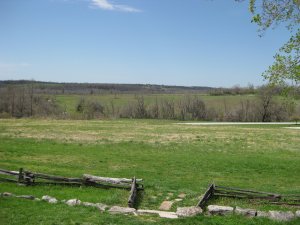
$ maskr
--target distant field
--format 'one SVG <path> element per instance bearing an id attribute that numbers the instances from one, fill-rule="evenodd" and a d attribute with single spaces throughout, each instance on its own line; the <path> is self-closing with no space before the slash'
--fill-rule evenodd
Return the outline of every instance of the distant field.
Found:
<path id="1" fill-rule="evenodd" d="M 99 101 L 105 105 L 109 105 L 113 102 L 114 105 L 119 107 L 129 103 L 135 101 L 136 95 L 134 94 L 105 94 L 101 95 L 54 95 L 60 105 L 66 108 L 68 113 L 75 113 L 76 104 L 78 103 L 81 98 L 93 99 Z M 236 106 L 243 100 L 252 100 L 257 97 L 254 95 L 239 95 L 217 96 L 213 96 L 202 94 L 190 94 L 190 96 L 198 96 L 205 102 L 208 107 L 213 107 L 217 109 L 223 110 L 225 103 L 228 108 Z M 145 103 L 146 104 L 154 103 L 156 100 L 169 99 L 176 101 L 184 97 L 186 94 L 147 94 L 145 95 L 138 95 L 144 97 Z"/>
<path id="2" fill-rule="evenodd" d="M 129 177 L 136 176 L 144 179 L 145 191 L 139 200 L 138 208 L 157 209 L 162 201 L 172 192 L 174 200 L 178 194 L 184 192 L 188 196 L 182 201 L 173 205 L 173 211 L 179 206 L 188 206 L 196 204 L 200 196 L 211 182 L 221 185 L 275 192 L 300 195 L 300 152 L 299 148 L 300 138 L 300 131 L 295 129 L 286 129 L 279 125 L 204 126 L 177 125 L 173 121 L 155 120 L 98 120 L 86 121 L 13 119 L 0 121 L 0 168 L 15 170 L 21 167 L 34 171 L 74 177 L 87 173 L 101 176 L 120 177 Z M 159 224 L 279 224 L 266 219 L 249 219 L 238 216 L 220 217 L 207 217 L 199 216 L 187 219 L 169 220 L 152 217 L 118 216 L 105 213 L 101 214 L 96 210 L 80 206 L 71 208 L 63 204 L 53 205 L 42 202 L 31 202 L 19 199 L 0 198 L 0 224 Z M 5 191 L 20 194 L 31 194 L 37 197 L 48 194 L 61 200 L 75 198 L 85 201 L 126 206 L 128 195 L 128 191 L 118 190 L 106 190 L 91 188 L 62 187 L 46 186 L 24 187 L 6 183 L 0 183 L 0 193 Z M 218 199 L 211 203 L 235 206 L 248 207 L 265 210 L 272 209 L 290 210 L 295 211 L 295 207 L 283 207 L 264 204 L 259 205 L 240 200 Z M 74 102 L 75 96 L 56 96 L 63 102 Z M 206 102 L 216 97 L 221 102 L 223 97 L 204 96 Z M 288 223 L 296 225 L 300 223 L 299 219 Z M 124 99 L 115 99 L 121 103 Z M 239 101 L 233 97 L 233 101 Z M 134 98 L 129 96 L 126 99 Z"/>

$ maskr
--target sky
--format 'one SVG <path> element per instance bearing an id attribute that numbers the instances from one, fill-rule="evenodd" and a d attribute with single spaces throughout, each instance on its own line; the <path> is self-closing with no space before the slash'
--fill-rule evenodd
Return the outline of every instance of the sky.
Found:
<path id="1" fill-rule="evenodd" d="M 247 1 L 243 3 L 238 3 L 233 0 L 0 0 L 0 80 L 32 79 L 42 81 L 68 82 L 109 83 L 133 83 L 196 86 L 229 87 L 236 85 L 246 86 L 250 83 L 256 85 L 262 85 L 264 81 L 261 75 L 273 62 L 273 57 L 278 50 L 289 38 L 289 32 L 280 27 L 266 32 L 263 37 L 259 37 L 257 25 L 252 23 Z"/>

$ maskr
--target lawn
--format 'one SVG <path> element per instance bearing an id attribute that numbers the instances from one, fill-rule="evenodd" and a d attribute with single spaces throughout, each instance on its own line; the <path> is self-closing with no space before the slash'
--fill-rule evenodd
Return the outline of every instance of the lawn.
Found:
<path id="1" fill-rule="evenodd" d="M 0 168 L 16 170 L 21 167 L 34 171 L 65 176 L 74 177 L 87 173 L 101 176 L 118 177 L 136 177 L 144 179 L 145 191 L 139 197 L 138 207 L 145 209 L 157 209 L 162 201 L 168 197 L 173 200 L 182 192 L 188 194 L 184 200 L 173 205 L 172 212 L 178 207 L 196 205 L 200 196 L 211 182 L 222 185 L 288 194 L 300 194 L 300 130 L 288 129 L 281 125 L 197 126 L 179 125 L 173 121 L 151 120 L 116 120 L 84 121 L 19 119 L 0 120 Z M 187 219 L 169 220 L 146 216 L 141 217 L 116 215 L 111 215 L 80 206 L 70 207 L 61 203 L 54 205 L 41 202 L 8 198 L 0 198 L 0 224 L 152 224 L 278 224 L 267 219 L 249 219 L 238 216 L 218 217 L 209 217 L 199 216 Z M 110 205 L 126 206 L 129 192 L 122 190 L 106 190 L 89 187 L 81 187 L 41 186 L 27 187 L 6 183 L 0 183 L 0 192 L 11 192 L 17 194 L 29 194 L 39 197 L 47 194 L 55 197 L 59 200 L 77 198 L 83 201 L 104 203 Z M 214 199 L 212 203 L 223 205 L 247 207 L 264 210 L 275 209 L 296 211 L 296 207 L 283 207 L 229 199 Z M 286 224 L 300 224 L 299 219 Z"/>

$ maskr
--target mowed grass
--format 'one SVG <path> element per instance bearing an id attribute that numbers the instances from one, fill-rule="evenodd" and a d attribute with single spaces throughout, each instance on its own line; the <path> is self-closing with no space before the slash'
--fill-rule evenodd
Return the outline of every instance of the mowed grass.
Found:
<path id="1" fill-rule="evenodd" d="M 214 126 L 197 126 L 179 125 L 173 121 L 151 120 L 116 120 L 86 121 L 13 119 L 0 121 L 0 168 L 16 170 L 21 167 L 34 171 L 72 177 L 80 177 L 83 173 L 112 177 L 136 177 L 144 179 L 145 191 L 139 195 L 138 208 L 149 209 L 157 209 L 163 200 L 167 198 L 174 200 L 181 193 L 188 194 L 184 200 L 173 205 L 172 212 L 178 207 L 196 205 L 200 197 L 211 182 L 222 185 L 288 194 L 300 194 L 300 130 L 287 129 L 280 125 Z M 153 224 L 279 224 L 267 219 L 249 219 L 238 216 L 220 217 L 210 217 L 198 216 L 194 218 L 170 220 L 147 216 L 137 217 L 133 216 L 111 215 L 80 206 L 69 207 L 61 203 L 56 205 L 26 200 L 7 198 L 0 198 L 0 224 Z M 89 187 L 43 186 L 25 187 L 7 183 L 0 183 L 0 192 L 11 192 L 17 194 L 30 194 L 40 198 L 44 195 L 51 195 L 60 200 L 77 198 L 82 201 L 106 203 L 110 206 L 115 205 L 126 206 L 129 191 L 112 189 L 107 190 Z M 214 199 L 212 203 L 223 205 L 250 207 L 263 210 L 275 209 L 296 211 L 296 207 L 283 207 L 231 199 Z M 286 224 L 299 224 L 299 219 Z"/>

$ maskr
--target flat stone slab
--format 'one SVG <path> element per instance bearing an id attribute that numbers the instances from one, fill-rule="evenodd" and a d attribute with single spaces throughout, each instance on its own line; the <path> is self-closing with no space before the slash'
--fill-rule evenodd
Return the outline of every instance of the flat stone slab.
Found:
<path id="1" fill-rule="evenodd" d="M 96 207 L 101 211 L 105 211 L 108 207 L 106 204 L 98 203 L 96 203 Z"/>
<path id="2" fill-rule="evenodd" d="M 177 197 L 182 199 L 186 197 L 186 194 L 185 193 L 181 193 L 178 195 L 179 196 Z"/>
<path id="3" fill-rule="evenodd" d="M 245 209 L 238 207 L 236 207 L 235 212 L 237 214 L 242 215 L 248 217 L 255 217 L 257 215 L 257 211 L 253 209 Z"/>
<path id="4" fill-rule="evenodd" d="M 138 215 L 139 214 L 143 215 L 148 214 L 155 214 L 162 218 L 165 218 L 174 219 L 178 218 L 178 215 L 174 212 L 168 212 L 156 210 L 146 210 L 140 209 L 136 211 Z"/>
<path id="5" fill-rule="evenodd" d="M 159 213 L 159 215 L 161 218 L 176 219 L 178 218 L 178 215 L 174 212 L 167 212 L 163 211 Z"/>
<path id="6" fill-rule="evenodd" d="M 136 213 L 136 209 L 127 207 L 125 207 L 114 206 L 109 209 L 109 213 L 114 214 L 134 214 Z"/>
<path id="7" fill-rule="evenodd" d="M 1 195 L 1 196 L 10 197 L 15 196 L 11 193 L 7 192 L 3 192 Z"/>
<path id="8" fill-rule="evenodd" d="M 78 199 L 71 199 L 65 202 L 65 203 L 70 206 L 80 205 L 81 203 L 82 202 Z"/>
<path id="9" fill-rule="evenodd" d="M 203 211 L 200 207 L 196 207 L 195 206 L 191 207 L 178 207 L 176 213 L 179 217 L 190 217 L 195 216 L 202 213 Z"/>
<path id="10" fill-rule="evenodd" d="M 269 217 L 269 213 L 264 211 L 257 211 L 257 213 L 256 217 L 265 217 L 265 218 Z"/>
<path id="11" fill-rule="evenodd" d="M 225 206 L 211 205 L 210 204 L 207 208 L 210 215 L 225 215 L 233 213 L 234 208 L 233 207 Z"/>
<path id="12" fill-rule="evenodd" d="M 290 211 L 285 212 L 281 211 L 269 211 L 269 218 L 273 220 L 280 221 L 289 221 L 293 219 L 294 218 L 294 214 Z"/>
<path id="13" fill-rule="evenodd" d="M 170 210 L 173 204 L 173 201 L 163 201 L 159 208 L 159 210 L 167 211 Z"/>

